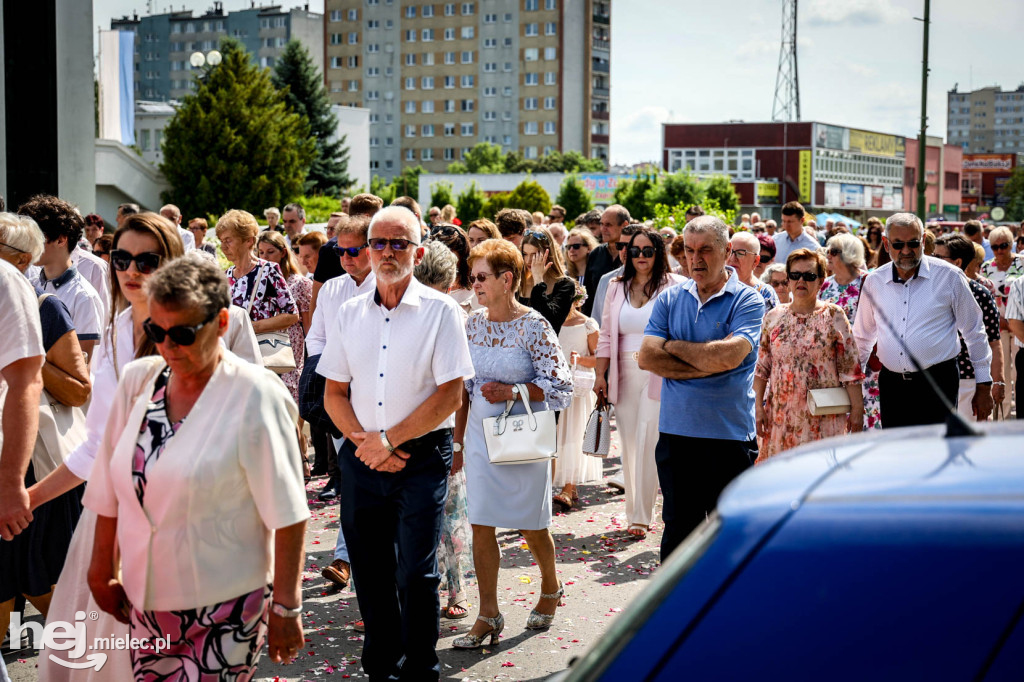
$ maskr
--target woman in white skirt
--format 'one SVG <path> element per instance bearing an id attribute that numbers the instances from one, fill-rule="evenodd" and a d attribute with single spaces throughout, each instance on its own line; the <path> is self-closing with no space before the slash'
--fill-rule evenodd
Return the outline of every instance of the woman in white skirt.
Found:
<path id="1" fill-rule="evenodd" d="M 582 450 L 587 421 L 595 406 L 596 397 L 592 390 L 595 381 L 596 351 L 599 334 L 598 322 L 580 312 L 587 297 L 585 288 L 577 282 L 573 306 L 558 336 L 563 356 L 574 372 L 574 391 L 572 401 L 567 409 L 561 412 L 557 428 L 557 446 L 558 456 L 554 463 L 553 486 L 561 491 L 553 496 L 553 502 L 569 510 L 579 503 L 577 485 L 602 479 L 603 458 L 586 455 Z"/>
<path id="2" fill-rule="evenodd" d="M 659 436 L 659 421 L 661 378 L 639 368 L 637 358 L 655 299 L 661 291 L 683 281 L 683 277 L 673 274 L 669 269 L 662 236 L 646 228 L 632 235 L 626 249 L 623 274 L 610 283 L 603 308 L 598 347 L 595 392 L 604 394 L 614 406 L 621 443 L 628 533 L 638 538 L 645 537 L 653 516 L 658 480 L 654 452 Z"/>

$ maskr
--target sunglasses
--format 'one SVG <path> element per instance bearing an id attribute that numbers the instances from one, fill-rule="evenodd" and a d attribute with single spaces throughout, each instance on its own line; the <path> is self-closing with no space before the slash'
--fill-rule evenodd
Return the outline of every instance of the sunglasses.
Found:
<path id="1" fill-rule="evenodd" d="M 770 284 L 773 288 L 786 287 L 789 285 L 786 279 L 778 280 L 774 279 L 770 281 Z"/>
<path id="2" fill-rule="evenodd" d="M 113 268 L 118 271 L 127 271 L 134 260 L 138 272 L 145 275 L 151 274 L 158 268 L 162 260 L 162 255 L 149 252 L 142 253 L 135 255 L 126 250 L 120 249 L 115 249 L 110 252 L 110 261 Z"/>
<path id="3" fill-rule="evenodd" d="M 902 251 L 904 247 L 908 247 L 912 250 L 917 250 L 921 244 L 921 239 L 913 239 L 908 241 L 891 241 L 890 244 L 891 248 L 897 251 Z"/>
<path id="4" fill-rule="evenodd" d="M 492 274 L 490 273 L 479 273 L 475 275 L 470 274 L 469 278 L 470 282 L 484 283 L 488 277 L 498 277 L 505 272 L 510 272 L 508 271 L 500 271 L 497 273 Z"/>
<path id="5" fill-rule="evenodd" d="M 352 258 L 356 258 L 363 249 L 367 248 L 367 243 L 358 247 L 340 247 L 336 245 L 333 247 L 335 252 L 340 256 L 347 255 Z"/>
<path id="6" fill-rule="evenodd" d="M 448 237 L 456 235 L 458 231 L 456 227 L 447 225 L 434 228 L 431 231 L 431 236 L 439 236 Z"/>
<path id="7" fill-rule="evenodd" d="M 990 243 L 990 247 L 991 247 L 993 251 L 999 251 L 1008 249 L 1012 246 L 1010 242 L 1001 243 L 997 244 L 994 243 Z"/>
<path id="8" fill-rule="evenodd" d="M 191 346 L 196 340 L 198 331 L 218 317 L 216 315 L 195 326 L 180 325 L 165 329 L 155 324 L 148 317 L 143 324 L 143 329 L 148 338 L 155 344 L 162 344 L 168 336 L 177 346 Z"/>
<path id="9" fill-rule="evenodd" d="M 831 256 L 835 257 L 840 256 L 842 252 L 841 249 L 837 248 L 830 248 L 828 252 Z"/>
<path id="10" fill-rule="evenodd" d="M 656 252 L 655 248 L 651 246 L 640 247 L 632 246 L 627 248 L 627 252 L 630 258 L 637 258 L 642 255 L 645 258 L 650 258 L 654 256 Z"/>
<path id="11" fill-rule="evenodd" d="M 751 252 L 745 249 L 734 249 L 730 252 L 738 258 L 743 258 L 750 254 Z"/>
<path id="12" fill-rule="evenodd" d="M 300 250 L 299 247 L 292 247 L 291 250 L 294 253 L 292 254 L 298 255 L 300 254 Z"/>
<path id="13" fill-rule="evenodd" d="M 629 243 L 628 241 L 623 241 L 625 242 L 615 242 L 618 251 L 619 250 L 624 250 L 628 247 Z"/>
<path id="14" fill-rule="evenodd" d="M 759 262 L 763 264 L 767 263 L 771 261 L 773 257 L 772 255 L 765 253 L 761 253 L 763 254 L 759 254 Z"/>
<path id="15" fill-rule="evenodd" d="M 525 234 L 526 237 L 531 237 L 543 241 L 547 241 L 547 237 L 544 233 L 537 231 L 526 231 Z"/>
<path id="16" fill-rule="evenodd" d="M 389 245 L 393 251 L 399 252 L 407 250 L 414 243 L 407 239 L 396 239 L 374 238 L 369 240 L 369 245 L 371 249 L 378 251 L 382 251 Z"/>
<path id="17" fill-rule="evenodd" d="M 814 272 L 789 272 L 788 275 L 789 280 L 796 281 L 802 280 L 806 282 L 815 282 L 819 277 L 818 273 Z"/>

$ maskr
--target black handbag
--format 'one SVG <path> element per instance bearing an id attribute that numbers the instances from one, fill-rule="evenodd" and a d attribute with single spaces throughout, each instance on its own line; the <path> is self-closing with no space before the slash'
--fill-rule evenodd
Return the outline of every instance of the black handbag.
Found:
<path id="1" fill-rule="evenodd" d="M 321 355 L 307 357 L 299 381 L 299 415 L 310 424 L 311 428 L 316 428 L 329 433 L 335 438 L 342 438 L 342 433 L 335 425 L 326 411 L 324 403 L 324 397 L 326 386 L 326 378 L 316 372 Z"/>

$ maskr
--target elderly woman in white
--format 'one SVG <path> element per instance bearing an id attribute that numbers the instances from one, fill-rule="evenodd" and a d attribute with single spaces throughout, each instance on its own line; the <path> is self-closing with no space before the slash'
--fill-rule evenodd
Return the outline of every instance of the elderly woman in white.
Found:
<path id="1" fill-rule="evenodd" d="M 88 583 L 99 608 L 130 624 L 132 638 L 169 638 L 169 647 L 158 651 L 151 645 L 131 652 L 135 679 L 251 679 L 265 638 L 273 661 L 289 661 L 303 645 L 300 588 L 304 532 L 308 514 L 294 433 L 297 409 L 282 382 L 272 373 L 237 358 L 218 343 L 228 326 L 229 292 L 223 274 L 207 260 L 185 256 L 157 271 L 146 284 L 150 313 L 142 328 L 161 354 L 131 362 L 123 371 L 83 503 L 98 515 Z M 114 574 L 115 545 L 121 554 L 122 576 Z"/>

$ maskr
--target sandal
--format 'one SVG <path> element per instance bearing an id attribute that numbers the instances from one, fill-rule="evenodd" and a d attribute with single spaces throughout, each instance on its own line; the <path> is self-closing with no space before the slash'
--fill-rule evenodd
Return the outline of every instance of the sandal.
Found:
<path id="1" fill-rule="evenodd" d="M 572 498 L 564 492 L 561 492 L 552 496 L 552 502 L 559 504 L 568 509 L 570 509 L 574 506 Z"/>
<path id="2" fill-rule="evenodd" d="M 627 530 L 628 534 L 638 539 L 645 539 L 648 529 L 648 527 L 642 524 L 634 523 L 636 524 L 631 524 Z"/>
<path id="3" fill-rule="evenodd" d="M 307 459 L 304 457 L 302 458 L 303 468 L 303 473 L 304 483 L 308 484 L 311 480 L 311 470 L 310 465 Z"/>
<path id="4" fill-rule="evenodd" d="M 449 603 L 441 612 L 441 617 L 447 619 L 453 620 L 458 619 L 463 619 L 469 615 L 466 607 L 468 604 L 465 599 L 459 599 L 453 603 Z M 456 612 L 460 609 L 461 613 Z"/>

